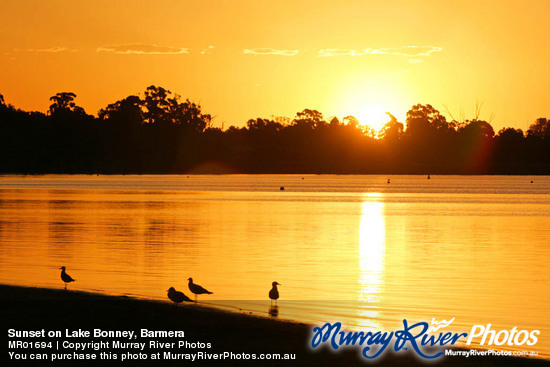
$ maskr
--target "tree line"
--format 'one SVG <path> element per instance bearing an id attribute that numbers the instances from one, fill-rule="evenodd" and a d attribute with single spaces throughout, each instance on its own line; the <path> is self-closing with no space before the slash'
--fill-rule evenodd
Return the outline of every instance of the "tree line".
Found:
<path id="1" fill-rule="evenodd" d="M 476 118 L 461 122 L 451 121 L 430 105 L 414 105 L 407 113 L 404 124 L 389 113 L 390 121 L 378 132 L 363 125 L 353 116 L 326 119 L 320 111 L 308 109 L 298 112 L 293 119 L 280 117 L 249 119 L 245 127 L 216 128 L 212 126 L 213 117 L 203 112 L 201 106 L 161 87 L 149 86 L 141 96 L 132 95 L 109 105 L 99 111 L 97 117 L 88 114 L 75 103 L 76 94 L 68 92 L 58 93 L 50 98 L 51 104 L 47 113 L 23 111 L 7 104 L 0 93 L 0 172 L 37 174 L 52 173 L 122 174 L 175 173 L 314 173 L 359 174 L 375 173 L 431 174 L 550 174 L 550 119 L 538 118 L 525 133 L 522 129 L 504 128 L 496 133 L 490 123 Z"/>

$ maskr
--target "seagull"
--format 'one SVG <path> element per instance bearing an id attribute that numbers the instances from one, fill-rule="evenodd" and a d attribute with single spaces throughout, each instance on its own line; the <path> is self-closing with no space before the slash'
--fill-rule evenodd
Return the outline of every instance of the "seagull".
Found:
<path id="1" fill-rule="evenodd" d="M 192 300 L 186 296 L 183 292 L 175 291 L 174 287 L 170 287 L 167 292 L 168 292 L 168 298 L 172 301 L 173 301 L 176 307 L 178 303 L 180 303 L 184 301 L 192 302 Z"/>
<path id="2" fill-rule="evenodd" d="M 277 285 L 281 285 L 277 282 L 276 281 L 272 282 L 272 288 L 269 292 L 269 297 L 271 300 L 272 303 L 274 299 L 277 303 L 277 301 L 279 297 L 279 293 L 277 287 Z"/>
<path id="3" fill-rule="evenodd" d="M 76 280 L 66 273 L 66 268 L 67 267 L 63 266 L 58 269 L 62 269 L 61 275 L 61 279 L 65 282 L 65 291 L 67 288 L 67 283 L 73 282 Z"/>
<path id="4" fill-rule="evenodd" d="M 214 293 L 207 290 L 201 286 L 193 283 L 193 279 L 192 278 L 188 278 L 189 282 L 188 285 L 191 292 L 195 294 L 195 302 L 197 302 L 197 295 L 200 294 L 212 294 Z"/>

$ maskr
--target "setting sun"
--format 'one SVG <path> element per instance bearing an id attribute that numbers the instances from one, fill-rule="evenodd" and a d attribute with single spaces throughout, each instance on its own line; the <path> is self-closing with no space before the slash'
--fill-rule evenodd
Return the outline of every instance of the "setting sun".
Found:
<path id="1" fill-rule="evenodd" d="M 75 367 L 131 361 L 147 367 L 196 362 L 206 365 L 361 366 L 371 362 L 386 365 L 486 366 L 537 367 L 550 364 L 550 245 L 550 81 L 549 0 L 350 0 L 336 1 L 300 0 L 174 0 L 132 1 L 0 0 L 0 315 L 0 327 L 8 331 L 8 361 L 70 361 Z"/>
<path id="2" fill-rule="evenodd" d="M 138 93 L 151 84 L 159 85 L 192 101 L 199 101 L 206 112 L 215 116 L 212 127 L 244 126 L 249 118 L 275 116 L 292 117 L 304 108 L 315 109 L 327 116 L 353 116 L 379 130 L 389 111 L 402 123 L 410 106 L 429 103 L 442 112 L 444 104 L 454 113 L 463 110 L 468 119 L 473 114 L 472 107 L 477 99 L 484 101 L 483 119 L 495 113 L 494 129 L 498 132 L 506 123 L 525 130 L 536 118 L 547 115 L 549 75 L 544 72 L 549 54 L 547 36 L 548 1 L 534 0 L 524 7 L 508 0 L 496 7 L 493 1 L 466 0 L 448 7 L 435 0 L 383 2 L 363 1 L 331 2 L 301 1 L 259 2 L 250 0 L 193 2 L 161 0 L 127 6 L 127 2 L 111 1 L 102 6 L 87 2 L 71 4 L 56 0 L 53 7 L 50 2 L 28 0 L 5 2 L 0 13 L 0 83 L 5 102 L 26 110 L 48 111 L 49 97 L 58 92 L 74 92 L 78 97 L 77 102 L 89 115 L 125 96 Z M 416 14 L 430 14 L 420 24 Z M 277 19 L 276 27 L 264 19 Z M 359 112 L 364 104 L 376 105 Z M 327 24 L 346 24 L 340 27 L 327 27 Z M 189 14 L 184 23 L 181 14 Z"/>
<path id="3" fill-rule="evenodd" d="M 377 131 L 378 131 L 390 120 L 389 116 L 383 108 L 379 106 L 375 105 L 366 106 L 358 112 L 357 117 L 361 125 L 370 127 Z"/>

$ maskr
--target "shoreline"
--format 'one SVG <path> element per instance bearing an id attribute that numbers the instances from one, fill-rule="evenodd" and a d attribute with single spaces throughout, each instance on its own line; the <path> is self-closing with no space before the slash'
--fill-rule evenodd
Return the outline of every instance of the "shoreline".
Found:
<path id="1" fill-rule="evenodd" d="M 387 353 L 373 361 L 368 361 L 360 355 L 361 347 L 349 347 L 335 352 L 324 347 L 312 351 L 308 345 L 311 340 L 311 326 L 303 323 L 232 312 L 198 304 L 181 304 L 175 307 L 168 301 L 138 299 L 125 296 L 113 296 L 77 291 L 67 291 L 55 289 L 0 285 L 0 297 L 2 301 L 2 323 L 5 334 L 8 329 L 25 330 L 76 330 L 92 330 L 98 328 L 103 330 L 120 331 L 147 329 L 153 331 L 185 331 L 184 340 L 197 345 L 210 343 L 212 348 L 202 349 L 209 353 L 221 353 L 225 352 L 255 354 L 267 353 L 296 354 L 296 360 L 261 361 L 261 365 L 285 366 L 289 365 L 314 366 L 363 366 L 367 363 L 379 366 L 423 366 L 428 363 L 441 366 L 550 366 L 549 360 L 515 357 L 488 356 L 480 357 L 444 357 L 436 361 L 422 361 L 408 352 L 396 354 Z M 220 360 L 216 361 L 200 360 L 200 365 L 259 365 L 258 361 L 232 360 Z M 187 361 L 175 360 L 145 361 L 131 361 L 132 365 L 181 365 Z M 108 362 L 113 366 L 125 362 L 119 361 L 73 361 L 72 365 L 95 365 Z M 8 355 L 4 353 L 4 360 L 10 365 L 20 365 L 9 359 Z M 157 339 L 161 342 L 173 342 L 171 338 Z M 58 364 L 50 360 L 46 365 Z M 186 352 L 198 352 L 198 348 Z M 77 339 L 81 341 L 90 341 L 85 338 Z M 182 353 L 175 348 L 174 353 Z M 24 365 L 31 365 L 30 360 Z M 155 352 L 165 350 L 151 350 Z M 41 363 L 36 361 L 32 365 Z"/>

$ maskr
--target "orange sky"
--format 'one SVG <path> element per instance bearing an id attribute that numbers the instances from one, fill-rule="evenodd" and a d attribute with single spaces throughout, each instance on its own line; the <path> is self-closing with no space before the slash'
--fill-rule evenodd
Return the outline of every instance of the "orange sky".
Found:
<path id="1" fill-rule="evenodd" d="M 495 130 L 508 126 L 526 129 L 537 117 L 550 117 L 550 32 L 550 0 L 507 1 L 463 0 L 457 1 L 371 0 L 341 1 L 175 0 L 137 1 L 102 0 L 70 2 L 63 0 L 3 1 L 0 6 L 0 91 L 8 102 L 19 108 L 46 112 L 50 96 L 63 90 L 77 93 L 77 103 L 94 116 L 99 109 L 128 95 L 142 92 L 151 84 L 159 85 L 201 104 L 206 112 L 216 116 L 214 126 L 243 125 L 249 117 L 293 116 L 304 108 L 319 109 L 326 117 L 354 115 L 367 120 L 374 110 L 389 111 L 403 121 L 407 110 L 415 103 L 429 103 L 445 113 L 445 105 L 456 118 L 473 118 L 476 100 L 484 103 L 480 118 L 491 119 Z"/>

